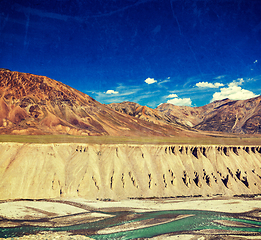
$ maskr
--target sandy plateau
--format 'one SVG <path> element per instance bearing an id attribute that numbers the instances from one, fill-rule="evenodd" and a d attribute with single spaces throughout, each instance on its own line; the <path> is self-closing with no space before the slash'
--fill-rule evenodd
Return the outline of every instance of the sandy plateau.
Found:
<path id="1" fill-rule="evenodd" d="M 203 145 L 199 146 L 185 145 L 146 145 L 124 144 L 79 144 L 73 143 L 51 144 L 0 143 L 0 200 L 17 199 L 31 199 L 64 197 L 85 198 L 91 200 L 115 200 L 135 198 L 201 196 L 218 196 L 253 195 L 261 193 L 261 148 L 257 146 L 227 146 Z"/>

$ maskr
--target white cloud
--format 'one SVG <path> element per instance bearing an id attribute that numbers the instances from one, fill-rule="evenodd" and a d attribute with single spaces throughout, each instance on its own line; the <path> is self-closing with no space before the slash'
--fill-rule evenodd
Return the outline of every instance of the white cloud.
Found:
<path id="1" fill-rule="evenodd" d="M 148 84 L 152 84 L 157 82 L 158 81 L 153 78 L 148 78 L 144 81 Z"/>
<path id="2" fill-rule="evenodd" d="M 171 94 L 166 97 L 168 98 L 177 98 L 179 96 L 176 94 Z"/>
<path id="3" fill-rule="evenodd" d="M 257 97 L 254 93 L 248 90 L 244 89 L 243 89 L 238 85 L 243 85 L 241 84 L 245 81 L 241 78 L 239 78 L 238 81 L 234 81 L 228 84 L 228 87 L 221 88 L 219 92 L 214 93 L 211 102 L 218 100 L 222 100 L 223 99 L 228 98 L 232 100 L 245 100 L 250 98 Z"/>
<path id="4" fill-rule="evenodd" d="M 112 90 L 108 90 L 107 89 L 106 94 L 118 94 L 120 92 Z"/>
<path id="5" fill-rule="evenodd" d="M 222 86 L 223 86 L 225 85 L 221 83 L 217 83 L 219 82 L 212 84 L 214 83 L 203 82 L 200 82 L 196 83 L 196 86 L 200 88 L 218 88 Z"/>
<path id="6" fill-rule="evenodd" d="M 191 106 L 192 104 L 192 102 L 190 98 L 180 98 L 176 97 L 176 98 L 171 99 L 166 102 L 169 103 L 170 103 L 177 106 Z"/>
<path id="7" fill-rule="evenodd" d="M 255 60 L 254 63 L 258 63 L 258 60 Z"/>

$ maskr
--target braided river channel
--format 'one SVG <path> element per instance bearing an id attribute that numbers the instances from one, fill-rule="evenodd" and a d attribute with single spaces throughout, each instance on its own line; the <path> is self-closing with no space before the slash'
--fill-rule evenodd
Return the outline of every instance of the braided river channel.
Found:
<path id="1" fill-rule="evenodd" d="M 185 234 L 191 234 L 195 235 L 209 233 L 221 235 L 229 235 L 229 234 L 245 236 L 261 236 L 261 217 L 260 210 L 256 209 L 245 213 L 229 213 L 212 211 L 198 210 L 181 210 L 147 211 L 140 212 L 134 211 L 119 210 L 112 212 L 95 210 L 91 213 L 100 214 L 104 217 L 96 217 L 91 220 L 87 218 L 86 222 L 81 221 L 74 225 L 72 219 L 71 224 L 66 223 L 54 224 L 53 220 L 58 217 L 41 218 L 43 219 L 11 220 L 19 226 L 13 227 L 4 227 L 0 228 L 0 238 L 20 237 L 26 235 L 36 234 L 40 232 L 50 231 L 55 232 L 68 232 L 71 234 L 87 236 L 93 239 L 123 239 L 152 238 L 158 236 L 167 236 Z M 73 218 L 81 216 L 83 220 L 85 213 L 79 213 L 66 216 L 66 218 Z M 53 222 L 53 227 L 50 226 L 49 222 Z M 8 221 L 3 218 L 2 221 Z"/>

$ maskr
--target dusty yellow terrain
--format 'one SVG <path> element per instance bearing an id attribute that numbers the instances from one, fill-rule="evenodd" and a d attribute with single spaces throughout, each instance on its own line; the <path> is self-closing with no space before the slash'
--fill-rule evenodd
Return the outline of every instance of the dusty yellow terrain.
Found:
<path id="1" fill-rule="evenodd" d="M 146 145 L 124 144 L 88 144 L 66 143 L 53 144 L 19 143 L 0 143 L 0 200 L 26 198 L 24 199 L 70 197 L 90 199 L 111 199 L 115 200 L 133 198 L 192 196 L 198 195 L 207 196 L 222 194 L 224 196 L 230 196 L 244 194 L 261 194 L 261 148 L 254 146 L 227 146 L 203 145 L 199 146 L 185 145 Z"/>

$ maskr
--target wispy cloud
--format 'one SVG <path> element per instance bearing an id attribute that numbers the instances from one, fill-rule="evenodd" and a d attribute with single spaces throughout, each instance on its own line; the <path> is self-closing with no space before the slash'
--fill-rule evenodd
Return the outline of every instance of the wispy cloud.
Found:
<path id="1" fill-rule="evenodd" d="M 101 91 L 92 90 L 94 91 L 86 91 L 84 92 L 90 95 L 98 101 L 102 103 L 107 104 L 115 102 L 119 102 L 128 101 L 139 103 L 144 99 L 149 99 L 145 101 L 149 104 L 150 102 L 150 98 L 155 100 L 155 96 L 161 93 L 157 90 L 152 91 L 148 91 L 144 90 L 144 88 L 145 87 L 132 85 L 126 86 L 122 84 L 118 86 L 113 90 Z"/>
<path id="2" fill-rule="evenodd" d="M 197 85 L 196 86 L 200 88 L 218 88 L 224 86 L 224 85 L 223 83 L 219 83 L 217 82 L 213 84 L 214 83 L 204 82 L 199 82 L 195 84 Z"/>
<path id="3" fill-rule="evenodd" d="M 211 101 L 212 102 L 217 100 L 221 100 L 227 98 L 231 99 L 232 100 L 245 100 L 251 98 L 259 96 L 257 95 L 251 91 L 245 89 L 241 89 L 243 88 L 239 86 L 242 85 L 244 81 L 243 78 L 241 78 L 237 80 L 239 81 L 234 81 L 228 84 L 228 87 L 221 88 L 220 91 L 221 92 L 215 92 Z"/>
<path id="4" fill-rule="evenodd" d="M 222 75 L 218 76 L 212 79 L 214 79 L 219 80 L 225 78 L 227 76 L 225 75 Z"/>
<path id="5" fill-rule="evenodd" d="M 170 82 L 170 79 L 169 78 L 158 82 L 158 85 Z"/>
<path id="6" fill-rule="evenodd" d="M 132 101 L 133 96 L 137 94 L 137 91 L 133 89 L 129 90 L 131 91 L 124 91 L 124 90 L 121 92 L 113 90 L 105 92 L 97 91 L 89 91 L 85 93 L 92 95 L 97 101 L 107 104 L 110 103 L 115 102 Z M 113 91 L 115 92 L 110 92 Z"/>

